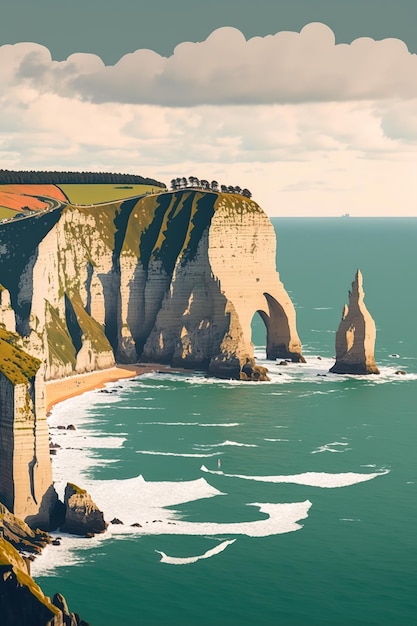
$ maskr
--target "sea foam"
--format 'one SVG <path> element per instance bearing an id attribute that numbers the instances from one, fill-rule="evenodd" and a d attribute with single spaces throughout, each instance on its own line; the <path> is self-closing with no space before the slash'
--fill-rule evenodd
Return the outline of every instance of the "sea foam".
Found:
<path id="1" fill-rule="evenodd" d="M 229 545 L 233 544 L 237 540 L 233 539 L 231 540 L 227 540 L 223 542 L 201 555 L 192 556 L 188 557 L 175 557 L 169 556 L 162 551 L 156 550 L 154 551 L 158 553 L 162 556 L 160 562 L 163 563 L 178 565 L 191 564 L 196 562 L 200 560 L 209 558 L 224 551 Z"/>
<path id="2" fill-rule="evenodd" d="M 179 453 L 158 451 L 144 450 L 137 450 L 136 453 L 144 455 L 165 456 L 179 457 L 192 458 L 207 458 L 215 456 L 222 454 L 221 452 L 217 453 Z"/>
<path id="3" fill-rule="evenodd" d="M 202 472 L 233 478 L 238 478 L 246 480 L 270 483 L 283 483 L 296 484 L 324 488 L 333 488 L 344 487 L 368 481 L 380 476 L 387 474 L 390 470 L 384 470 L 375 473 L 361 474 L 352 472 L 340 473 L 312 472 L 308 472 L 292 475 L 248 476 L 250 475 L 232 474 L 225 473 L 219 470 L 210 470 L 203 465 L 201 468 Z"/>
<path id="4" fill-rule="evenodd" d="M 250 444 L 233 441 L 229 440 L 225 440 L 225 441 L 217 443 L 209 444 L 196 444 L 194 448 L 207 449 L 222 447 L 250 447 L 254 448 L 258 447 L 257 444 Z"/>
<path id="5" fill-rule="evenodd" d="M 346 446 L 350 445 L 346 442 L 336 442 L 338 441 L 325 444 L 314 450 L 310 453 L 313 454 L 326 452 L 337 453 L 343 453 L 352 449 Z M 342 447 L 342 449 L 339 448 Z"/>

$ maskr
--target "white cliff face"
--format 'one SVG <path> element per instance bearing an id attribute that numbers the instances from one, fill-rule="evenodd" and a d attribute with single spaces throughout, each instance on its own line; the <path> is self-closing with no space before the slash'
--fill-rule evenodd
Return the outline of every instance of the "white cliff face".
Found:
<path id="1" fill-rule="evenodd" d="M 257 311 L 266 325 L 268 357 L 302 360 L 300 342 L 296 331 L 294 308 L 275 268 L 275 232 L 269 220 L 256 203 L 238 195 L 183 191 L 142 198 L 134 205 L 112 204 L 94 207 L 66 207 L 28 256 L 14 290 L 19 312 L 19 330 L 24 336 L 25 349 L 45 362 L 45 379 L 51 379 L 113 366 L 115 357 L 122 362 L 135 362 L 138 358 L 192 367 L 210 368 L 214 375 L 232 363 L 237 377 L 243 364 L 254 359 L 251 339 L 251 320 Z M 9 241 L 2 243 L 0 231 L 0 245 L 7 248 Z"/>
<path id="2" fill-rule="evenodd" d="M 336 334 L 336 364 L 329 370 L 334 373 L 345 374 L 379 374 L 374 355 L 374 349 L 376 337 L 376 329 L 374 321 L 367 309 L 364 301 L 363 280 L 362 273 L 358 269 L 351 289 L 349 293 L 349 306 L 345 305 L 339 327 Z"/>
<path id="3" fill-rule="evenodd" d="M 15 313 L 11 306 L 10 294 L 8 290 L 0 286 L 0 326 L 2 326 L 7 330 L 11 332 L 16 332 Z"/>
<path id="4" fill-rule="evenodd" d="M 214 375 L 238 377 L 242 367 L 248 360 L 253 363 L 253 346 L 251 342 L 251 323 L 254 313 L 259 312 L 267 328 L 267 354 L 269 358 L 289 358 L 302 361 L 301 346 L 295 327 L 295 310 L 275 268 L 275 233 L 269 219 L 255 203 L 233 195 L 222 195 L 216 203 L 213 213 L 199 239 L 196 249 L 190 254 L 191 238 L 200 213 L 208 208 L 198 208 L 198 196 L 194 201 L 193 212 L 184 245 L 177 259 L 154 325 L 144 347 L 142 358 L 185 366 L 208 368 Z M 152 264 L 148 274 L 153 278 L 156 271 L 166 280 L 167 276 L 161 265 Z"/>
<path id="5" fill-rule="evenodd" d="M 199 241 L 195 257 L 185 264 L 180 256 L 175 266 L 169 288 L 162 302 L 153 328 L 144 347 L 143 357 L 148 360 L 152 360 L 190 367 L 207 367 L 211 358 L 221 350 L 221 343 L 230 325 L 229 315 L 226 309 L 226 301 L 220 292 L 218 279 L 214 278 L 208 257 L 208 230 L 206 230 Z"/>
<path id="6" fill-rule="evenodd" d="M 45 408 L 45 381 L 113 366 L 116 357 L 120 362 L 135 362 L 139 359 L 205 369 L 215 376 L 257 380 L 266 379 L 266 369 L 255 366 L 251 338 L 251 320 L 256 311 L 262 316 L 267 332 L 267 357 L 303 360 L 295 323 L 295 310 L 275 268 L 275 232 L 269 220 L 256 203 L 239 196 L 185 190 L 142 198 L 137 201 L 88 207 L 67 207 L 20 224 L 8 224 L 0 228 L 0 271 L 5 289 L 0 289 L 0 340 L 14 346 L 16 338 L 7 337 L 6 329 L 18 329 L 21 345 L 28 354 L 17 356 L 11 376 L 8 359 L 0 360 L 0 499 L 18 516 L 35 525 L 40 519 L 45 527 L 56 495 L 53 489 Z M 32 363 L 24 376 L 19 369 L 23 363 Z M 39 363 L 28 355 L 37 357 L 42 363 L 35 378 Z"/>
<path id="7" fill-rule="evenodd" d="M 276 271 L 276 241 L 275 232 L 269 219 L 255 202 L 231 195 L 223 197 L 219 202 L 210 227 L 209 242 L 209 260 L 214 276 L 219 280 L 221 293 L 233 306 L 233 315 L 237 316 L 242 333 L 239 350 L 243 353 L 254 355 L 251 343 L 251 322 L 255 313 L 259 311 L 267 330 L 267 356 L 272 359 L 289 357 L 296 361 L 301 360 L 301 345 L 296 329 L 296 317 L 293 305 Z"/>
<path id="8" fill-rule="evenodd" d="M 118 286 L 113 287 L 112 267 L 113 242 L 104 237 L 98 226 L 98 217 L 72 208 L 64 210 L 60 219 L 39 243 L 19 281 L 18 301 L 20 306 L 30 305 L 30 312 L 22 327 L 25 333 L 25 347 L 32 354 L 46 362 L 45 377 L 48 381 L 75 373 L 92 371 L 114 366 L 114 354 L 105 336 L 106 304 L 110 308 L 117 308 Z M 74 333 L 80 336 L 74 341 Z M 70 318 L 75 322 L 71 328 Z M 75 310 L 78 305 L 78 316 Z"/>
<path id="9" fill-rule="evenodd" d="M 15 373 L 9 371 L 10 378 L 0 373 L 0 499 L 15 515 L 33 526 L 49 527 L 51 513 L 57 499 L 53 486 L 49 447 L 48 429 L 46 419 L 44 385 L 43 375 L 25 379 L 25 375 L 19 375 L 15 379 Z M 15 346 L 10 358 L 13 359 L 18 350 Z"/>

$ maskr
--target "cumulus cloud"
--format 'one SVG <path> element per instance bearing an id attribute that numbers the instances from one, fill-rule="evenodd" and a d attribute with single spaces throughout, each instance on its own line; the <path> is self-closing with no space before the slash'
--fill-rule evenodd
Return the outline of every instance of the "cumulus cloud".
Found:
<path id="1" fill-rule="evenodd" d="M 222 180 L 251 189 L 256 200 L 271 214 L 283 215 L 386 214 L 398 213 L 412 215 L 416 211 L 410 199 L 414 197 L 417 142 L 417 96 L 416 59 L 401 41 L 390 39 L 379 42 L 361 38 L 348 45 L 336 45 L 332 31 L 322 24 L 311 24 L 298 33 L 283 32 L 273 36 L 247 39 L 236 29 L 222 27 L 201 43 L 182 43 L 168 59 L 146 49 L 124 56 L 115 66 L 106 66 L 97 55 L 77 53 L 61 63 L 52 59 L 48 48 L 32 43 L 0 46 L 0 167 L 20 169 L 58 169 L 124 171 L 157 178 L 169 184 L 170 179 L 184 174 L 201 178 Z"/>
<path id="2" fill-rule="evenodd" d="M 394 38 L 377 41 L 370 38 L 359 38 L 348 44 L 336 44 L 333 31 L 322 23 L 310 23 L 300 33 L 283 31 L 271 36 L 246 38 L 237 28 L 226 27 L 215 30 L 205 41 L 198 43 L 184 42 L 176 47 L 173 54 L 167 58 L 149 50 L 141 49 L 124 56 L 114 66 L 105 66 L 100 58 L 91 54 L 75 54 L 61 62 L 53 61 L 47 49 L 37 44 L 20 44 L 0 47 L 0 76 L 37 85 L 39 89 L 77 97 L 94 102 L 112 102 L 174 106 L 195 106 L 205 104 L 270 104 L 417 97 L 417 56 L 409 52 L 404 42 Z"/>

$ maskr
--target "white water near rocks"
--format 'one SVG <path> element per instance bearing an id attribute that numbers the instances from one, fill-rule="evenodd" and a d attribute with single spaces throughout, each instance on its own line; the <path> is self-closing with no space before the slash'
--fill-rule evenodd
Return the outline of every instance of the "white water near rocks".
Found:
<path id="1" fill-rule="evenodd" d="M 67 479 L 89 490 L 110 521 L 114 516 L 125 522 L 90 540 L 63 536 L 60 546 L 49 546 L 33 566 L 34 575 L 48 593 L 63 592 L 74 609 L 96 626 L 180 624 L 184 626 L 272 626 L 412 625 L 417 609 L 414 585 L 417 550 L 412 520 L 417 516 L 415 447 L 416 427 L 417 336 L 415 332 L 417 290 L 411 289 L 403 269 L 414 267 L 417 220 L 280 220 L 278 230 L 279 272 L 297 304 L 298 328 L 308 363 L 282 365 L 264 361 L 265 330 L 260 320 L 254 331 L 257 359 L 270 368 L 271 382 L 259 385 L 208 379 L 199 374 L 149 375 L 113 386 L 114 394 L 94 392 L 56 406 L 51 417 L 51 438 L 62 446 L 53 458 L 55 479 L 61 495 Z M 364 377 L 332 375 L 327 371 L 334 362 L 334 335 L 354 272 L 359 265 L 364 275 L 367 305 L 377 324 L 376 360 L 382 375 Z M 56 426 L 75 423 L 77 431 L 58 430 Z"/>

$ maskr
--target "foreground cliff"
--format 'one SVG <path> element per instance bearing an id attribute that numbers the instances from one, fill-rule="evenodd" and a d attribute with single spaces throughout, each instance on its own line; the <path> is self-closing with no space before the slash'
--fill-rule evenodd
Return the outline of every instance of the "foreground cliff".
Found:
<path id="1" fill-rule="evenodd" d="M 0 501 L 17 516 L 34 526 L 40 526 L 44 529 L 50 528 L 57 497 L 53 485 L 45 407 L 45 394 L 42 365 L 39 360 L 31 356 L 21 348 L 22 341 L 19 336 L 0 327 Z M 4 296 L 4 289 L 2 303 L 9 301 Z"/>
<path id="2" fill-rule="evenodd" d="M 56 594 L 52 600 L 44 594 L 40 588 L 29 575 L 27 564 L 12 545 L 0 536 L 0 592 L 1 622 L 2 626 L 88 626 L 88 623 L 83 620 L 75 613 L 70 613 L 64 597 L 60 594 Z"/>
<path id="3" fill-rule="evenodd" d="M 296 330 L 294 308 L 275 270 L 275 233 L 268 218 L 256 203 L 236 194 L 223 194 L 184 190 L 89 207 L 65 205 L 49 213 L 3 225 L 0 229 L 0 273 L 3 284 L 9 292 L 18 332 L 23 338 L 25 349 L 44 363 L 46 380 L 112 366 L 116 360 L 127 363 L 146 360 L 208 370 L 212 375 L 241 378 L 243 366 L 254 366 L 250 323 L 257 311 L 265 322 L 267 337 L 267 357 L 302 360 L 300 343 Z"/>

